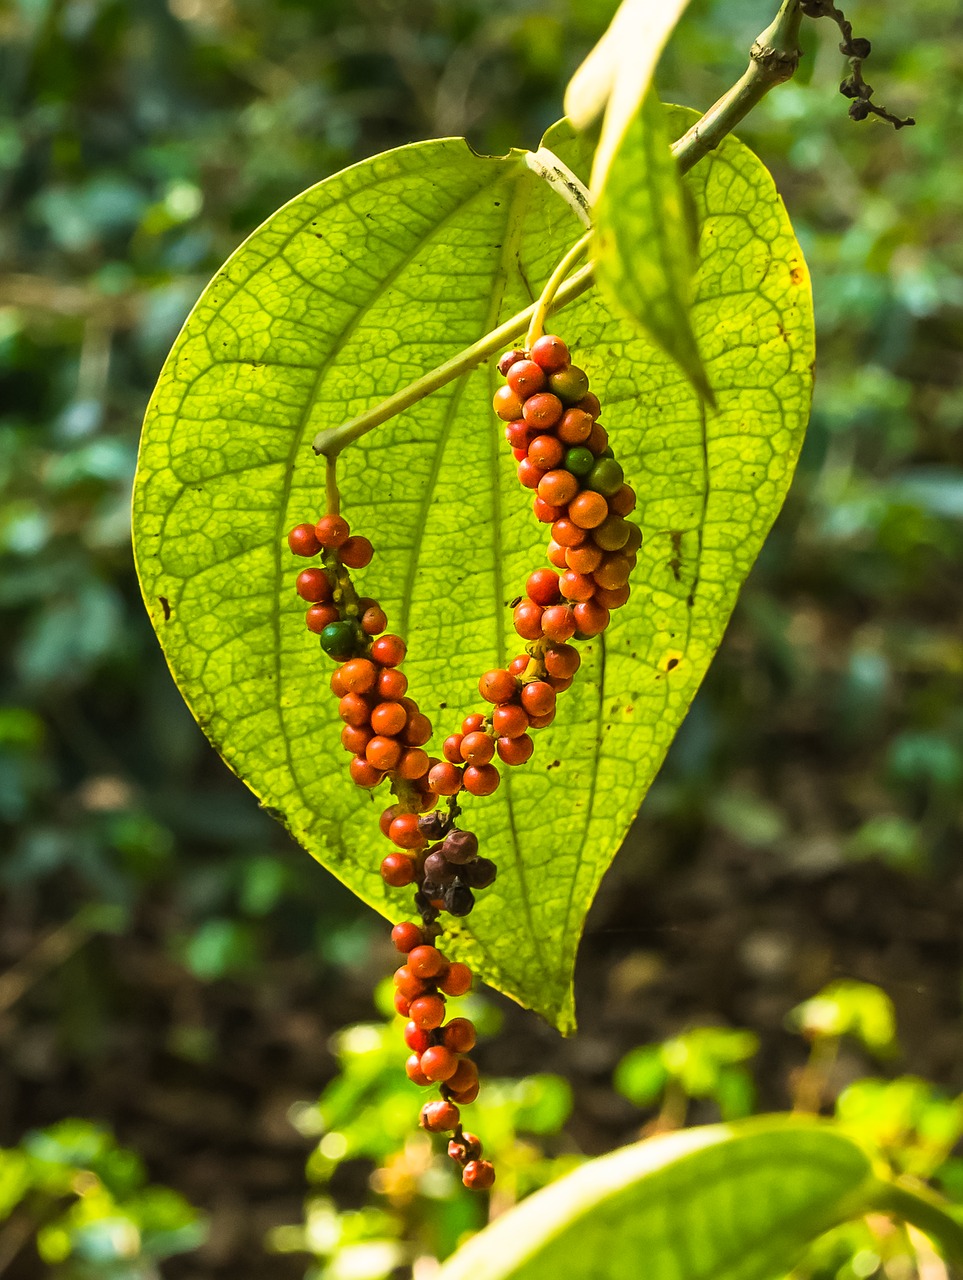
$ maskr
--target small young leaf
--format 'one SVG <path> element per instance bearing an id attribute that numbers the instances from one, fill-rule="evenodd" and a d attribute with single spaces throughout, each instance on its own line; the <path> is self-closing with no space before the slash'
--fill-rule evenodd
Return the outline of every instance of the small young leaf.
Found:
<path id="1" fill-rule="evenodd" d="M 540 1280 L 563 1275 L 569 1280 L 615 1280 L 644 1274 L 647 1280 L 762 1280 L 788 1272 L 810 1242 L 833 1226 L 868 1209 L 879 1187 L 866 1151 L 824 1123 L 784 1117 L 765 1117 L 723 1125 L 693 1129 L 648 1140 L 594 1160 L 505 1213 L 453 1255 L 441 1269 L 438 1280 Z"/>
<path id="2" fill-rule="evenodd" d="M 677 164 L 671 153 L 664 110 L 654 90 L 649 90 L 639 112 L 632 118 L 613 157 L 606 182 L 595 206 L 598 285 L 612 306 L 629 317 L 677 361 L 701 396 L 712 404 L 714 400 L 694 334 L 690 312 L 696 263 L 695 238 Z"/>
<path id="3" fill-rule="evenodd" d="M 687 5 L 689 0 L 623 0 L 608 29 L 572 77 L 564 99 L 565 114 L 577 128 L 585 130 L 604 109 L 605 113 L 600 142 L 593 162 L 591 187 L 598 194 L 603 188 L 609 166 L 627 128 L 639 111 L 650 86 L 655 68 L 663 48 Z"/>

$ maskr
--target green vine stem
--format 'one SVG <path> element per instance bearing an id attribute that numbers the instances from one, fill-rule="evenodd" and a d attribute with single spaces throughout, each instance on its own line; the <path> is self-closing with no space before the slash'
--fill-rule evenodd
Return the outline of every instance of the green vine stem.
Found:
<path id="1" fill-rule="evenodd" d="M 963 1268 L 963 1225 L 949 1213 L 935 1194 L 922 1184 L 910 1186 L 905 1183 L 891 1183 L 883 1182 L 874 1197 L 870 1210 L 892 1215 L 917 1228 L 937 1246 L 945 1259 L 958 1268 Z"/>
<path id="2" fill-rule="evenodd" d="M 683 174 L 712 150 L 771 89 L 793 77 L 800 56 L 797 44 L 802 15 L 801 0 L 783 0 L 776 18 L 751 46 L 749 67 L 737 83 L 671 148 Z M 473 370 L 509 345 L 530 327 L 540 306 L 541 299 L 408 386 L 340 426 L 319 432 L 313 442 L 314 453 L 332 458 L 351 443 L 454 380 Z M 546 314 L 559 310 L 588 290 L 595 280 L 591 262 L 567 279 L 558 289 Z"/>
<path id="3" fill-rule="evenodd" d="M 547 282 L 536 304 L 524 341 L 525 348 L 529 349 L 544 333 L 544 324 L 560 289 L 569 273 L 582 256 L 586 253 L 591 242 L 593 233 L 589 231 L 563 256 Z"/>
<path id="4" fill-rule="evenodd" d="M 334 515 L 340 515 L 340 493 L 337 482 L 336 469 L 337 453 L 332 453 L 326 457 L 326 506 L 327 514 Z"/>

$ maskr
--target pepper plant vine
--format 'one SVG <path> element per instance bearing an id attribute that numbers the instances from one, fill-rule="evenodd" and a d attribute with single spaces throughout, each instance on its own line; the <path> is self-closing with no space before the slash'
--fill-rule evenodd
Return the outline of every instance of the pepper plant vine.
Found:
<path id="1" fill-rule="evenodd" d="M 753 45 L 746 74 L 704 115 L 660 104 L 650 83 L 659 54 L 686 4 L 627 0 L 568 88 L 566 114 L 534 151 L 479 157 L 458 138 L 413 144 L 362 162 L 294 197 L 240 247 L 203 293 L 168 358 L 146 416 L 134 500 L 135 553 L 147 605 L 184 698 L 223 756 L 306 848 L 374 907 L 397 919 L 390 891 L 415 886 L 420 924 L 402 920 L 392 936 L 406 959 L 396 977 L 415 1083 L 440 1085 L 442 1097 L 422 1110 L 426 1128 L 448 1132 L 467 1185 L 489 1187 L 493 1173 L 456 1111 L 478 1092 L 469 1022 L 445 1022 L 445 996 L 462 994 L 474 972 L 567 1030 L 574 1026 L 570 976 L 584 916 L 718 645 L 738 592 L 782 503 L 806 429 L 814 360 L 811 298 L 803 256 L 766 168 L 731 132 L 767 92 L 794 74 L 806 0 L 786 0 Z M 302 623 L 337 664 L 329 698 Z M 461 724 L 430 756 L 433 725 Z M 491 357 L 509 348 L 497 368 L 509 381 L 496 391 Z M 537 521 L 552 527 L 546 568 Z M 394 796 L 385 809 L 372 796 L 386 781 Z M 336 737 L 353 756 L 347 784 Z M 543 330 L 557 316 L 569 346 Z M 322 559 L 297 574 L 292 554 Z M 514 485 L 503 425 L 523 488 Z M 363 596 L 351 573 L 368 569 Z M 546 731 L 537 754 L 528 729 Z M 537 522 L 524 517 L 531 488 Z"/>

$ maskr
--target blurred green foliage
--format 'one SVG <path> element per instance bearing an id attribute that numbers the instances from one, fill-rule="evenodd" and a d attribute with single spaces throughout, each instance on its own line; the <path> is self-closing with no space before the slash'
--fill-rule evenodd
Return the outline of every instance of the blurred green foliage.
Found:
<path id="1" fill-rule="evenodd" d="M 138 1155 L 119 1146 L 105 1129 L 82 1120 L 67 1120 L 48 1129 L 28 1133 L 18 1147 L 0 1150 L 0 1222 L 5 1224 L 2 1264 L 5 1270 L 12 1260 L 11 1243 L 16 1249 L 24 1238 L 35 1234 L 38 1254 L 56 1280 L 154 1280 L 158 1260 L 196 1248 L 205 1236 L 204 1224 L 198 1214 L 182 1197 L 165 1187 L 150 1185 Z"/>

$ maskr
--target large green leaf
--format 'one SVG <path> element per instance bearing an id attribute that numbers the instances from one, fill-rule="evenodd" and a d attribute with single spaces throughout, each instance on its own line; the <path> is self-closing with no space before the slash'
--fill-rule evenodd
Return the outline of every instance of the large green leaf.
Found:
<path id="1" fill-rule="evenodd" d="M 598 283 L 612 307 L 621 310 L 678 362 L 698 391 L 711 402 L 713 397 L 695 338 L 690 313 L 693 277 L 696 264 L 693 230 L 676 161 L 671 152 L 663 107 L 654 90 L 650 90 L 621 140 L 595 208 Z"/>
<path id="2" fill-rule="evenodd" d="M 202 726 L 230 763 L 303 844 L 368 902 L 396 920 L 410 909 L 410 894 L 386 891 L 377 872 L 383 846 L 376 820 L 387 797 L 360 792 L 349 783 L 327 662 L 305 628 L 293 583 L 299 565 L 283 543 L 286 528 L 320 513 L 324 470 L 309 448 L 312 438 L 380 400 L 525 306 L 581 230 L 573 213 L 518 157 L 476 157 L 461 141 L 428 142 L 373 158 L 322 183 L 281 209 L 241 247 L 204 293 L 170 355 L 147 414 L 135 493 L 135 547 L 145 598 L 176 679 Z M 574 1024 L 570 979 L 583 918 L 721 638 L 731 607 L 788 487 L 808 412 L 812 342 L 810 299 L 801 254 L 767 172 L 748 150 L 729 140 L 687 179 L 703 227 L 693 322 L 720 405 L 710 421 L 678 368 L 592 293 L 572 305 L 558 321 L 602 398 L 615 447 L 639 490 L 644 535 L 633 597 L 602 639 L 584 646 L 582 670 L 527 767 L 508 771 L 494 797 L 466 802 L 467 818 L 501 872 L 468 921 L 454 922 L 450 950 L 477 966 L 485 979 L 569 1030 Z M 358 578 L 363 590 L 383 601 L 391 626 L 408 637 L 410 687 L 444 736 L 478 703 L 478 673 L 519 651 L 508 604 L 544 556 L 546 530 L 535 523 L 489 403 L 498 375 L 486 366 L 450 385 L 347 449 L 339 465 L 346 515 L 376 543 L 376 559 Z M 545 141 L 583 177 L 591 158 L 564 124 Z M 681 133 L 693 114 L 676 112 L 672 128 Z"/>
<path id="3" fill-rule="evenodd" d="M 698 1128 L 648 1140 L 592 1161 L 508 1211 L 454 1254 L 441 1269 L 439 1280 L 608 1280 L 640 1276 L 647 1280 L 769 1280 L 790 1270 L 811 1241 L 837 1224 L 872 1208 L 880 1189 L 867 1154 L 856 1143 L 819 1121 L 767 1117 L 726 1125 Z"/>

